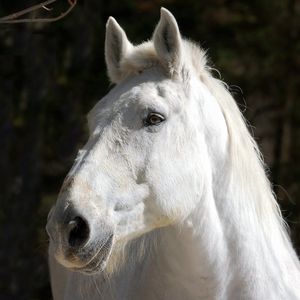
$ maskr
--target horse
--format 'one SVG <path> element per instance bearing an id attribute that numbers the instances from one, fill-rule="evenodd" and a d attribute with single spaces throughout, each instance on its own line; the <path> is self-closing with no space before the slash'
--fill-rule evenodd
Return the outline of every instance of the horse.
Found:
<path id="1" fill-rule="evenodd" d="M 88 114 L 89 139 L 79 153 L 61 188 L 57 201 L 49 213 L 46 229 L 50 237 L 49 262 L 53 296 L 55 300 L 105 299 L 182 300 L 208 299 L 225 300 L 300 299 L 300 265 L 265 171 L 265 166 L 258 148 L 235 101 L 222 81 L 212 76 L 212 69 L 208 66 L 205 51 L 196 44 L 182 37 L 175 18 L 167 9 L 161 8 L 160 19 L 150 40 L 134 46 L 114 18 L 110 17 L 106 23 L 105 56 L 109 78 L 115 86 L 94 107 Z"/>

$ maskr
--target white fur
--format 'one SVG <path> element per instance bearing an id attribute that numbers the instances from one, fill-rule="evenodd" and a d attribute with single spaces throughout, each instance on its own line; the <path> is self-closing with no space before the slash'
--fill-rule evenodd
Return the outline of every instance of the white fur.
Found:
<path id="1" fill-rule="evenodd" d="M 207 66 L 204 52 L 197 46 L 181 38 L 175 18 L 166 9 L 162 9 L 160 21 L 154 33 L 153 40 L 134 47 L 128 41 L 124 32 L 111 17 L 107 24 L 106 57 L 110 79 L 118 85 L 96 105 L 89 115 L 90 138 L 70 172 L 49 221 L 48 227 L 53 229 L 58 237 L 50 244 L 50 266 L 54 300 L 99 299 L 176 299 L 261 300 L 289 300 L 300 299 L 300 270 L 299 263 L 288 236 L 278 207 L 265 172 L 259 151 L 234 100 L 220 81 L 212 77 Z M 59 215 L 71 205 L 90 221 L 92 233 L 91 239 L 98 239 L 104 236 L 105 228 L 114 228 L 114 243 L 104 272 L 88 275 L 70 271 L 56 262 L 54 256 L 65 266 L 73 266 L 81 262 L 68 261 L 64 254 L 64 245 L 59 244 Z M 166 117 L 166 121 L 157 127 L 143 127 L 142 120 L 149 110 L 161 113 Z"/>

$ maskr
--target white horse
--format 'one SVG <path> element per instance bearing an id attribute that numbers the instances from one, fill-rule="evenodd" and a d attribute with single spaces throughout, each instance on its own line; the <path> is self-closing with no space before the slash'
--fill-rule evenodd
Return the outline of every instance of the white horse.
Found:
<path id="1" fill-rule="evenodd" d="M 88 117 L 90 136 L 84 148 L 80 151 L 73 167 L 65 180 L 56 204 L 49 214 L 47 229 L 50 236 L 50 269 L 54 300 L 63 299 L 68 300 L 89 299 L 188 300 L 192 299 L 247 300 L 285 300 L 300 299 L 300 267 L 271 188 L 256 144 L 249 133 L 238 107 L 222 82 L 212 77 L 203 51 L 196 45 L 182 38 L 175 19 L 170 12 L 162 8 L 160 20 L 154 32 L 152 40 L 134 47 L 128 40 L 125 33 L 111 16 L 107 22 L 105 52 L 109 77 L 116 86 L 93 108 Z"/>

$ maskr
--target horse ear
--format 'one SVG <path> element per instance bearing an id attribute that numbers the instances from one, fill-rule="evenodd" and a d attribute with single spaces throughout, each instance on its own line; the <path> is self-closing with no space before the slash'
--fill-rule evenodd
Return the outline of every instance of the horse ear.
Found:
<path id="1" fill-rule="evenodd" d="M 112 83 L 117 83 L 121 80 L 122 76 L 120 66 L 121 61 L 126 55 L 132 47 L 132 44 L 128 40 L 125 32 L 124 31 L 113 17 L 109 17 L 106 26 L 105 49 L 105 57 L 108 73 L 110 79 Z"/>
<path id="2" fill-rule="evenodd" d="M 171 76 L 179 72 L 180 67 L 182 63 L 182 40 L 176 20 L 174 16 L 165 8 L 161 8 L 161 13 L 160 20 L 154 32 L 153 37 L 154 46 L 157 53 L 162 63 L 167 69 Z"/>

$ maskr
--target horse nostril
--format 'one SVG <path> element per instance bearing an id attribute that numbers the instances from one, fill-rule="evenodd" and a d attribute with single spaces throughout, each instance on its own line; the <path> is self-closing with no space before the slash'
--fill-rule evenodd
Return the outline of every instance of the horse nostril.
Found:
<path id="1" fill-rule="evenodd" d="M 69 233 L 68 242 L 70 247 L 76 248 L 80 247 L 87 241 L 90 232 L 89 227 L 87 223 L 83 218 L 79 217 L 76 217 L 68 223 L 69 229 Z"/>

